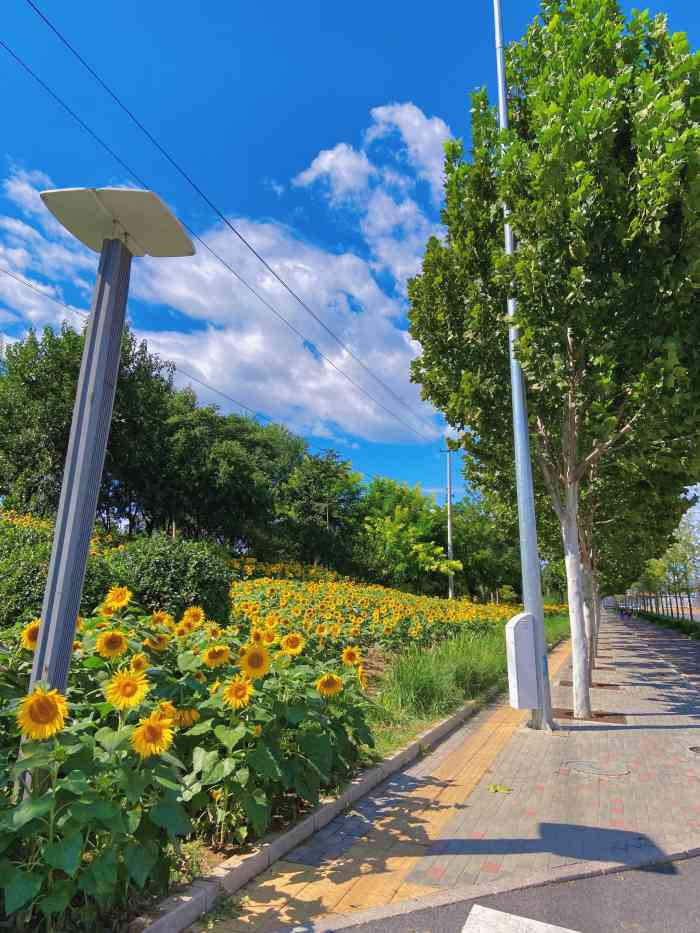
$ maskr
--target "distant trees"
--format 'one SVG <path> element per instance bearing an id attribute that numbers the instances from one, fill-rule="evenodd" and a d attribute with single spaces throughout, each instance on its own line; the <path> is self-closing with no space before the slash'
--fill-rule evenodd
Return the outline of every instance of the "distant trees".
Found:
<path id="1" fill-rule="evenodd" d="M 446 557 L 446 512 L 417 488 L 380 477 L 365 485 L 350 463 L 331 450 L 321 455 L 310 454 L 306 442 L 277 424 L 263 426 L 253 419 L 223 414 L 214 406 L 200 405 L 192 389 L 175 389 L 172 366 L 160 359 L 126 329 L 112 425 L 97 517 L 104 527 L 129 534 L 162 532 L 174 537 L 215 541 L 268 560 L 289 559 L 320 563 L 361 578 L 418 592 L 446 594 L 448 570 L 455 570 L 457 593 L 487 599 L 501 587 L 519 587 L 518 557 L 514 541 L 482 500 L 465 500 L 454 507 L 454 563 Z M 0 375 L 0 500 L 3 506 L 49 517 L 56 512 L 84 338 L 66 326 L 58 332 L 31 333 L 7 348 L 5 372 Z"/>

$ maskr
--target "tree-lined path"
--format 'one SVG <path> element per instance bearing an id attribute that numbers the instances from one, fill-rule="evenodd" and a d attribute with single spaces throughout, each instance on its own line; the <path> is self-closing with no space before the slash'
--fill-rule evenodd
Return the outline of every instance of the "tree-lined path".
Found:
<path id="1" fill-rule="evenodd" d="M 321 918 L 303 930 L 331 929 L 329 915 L 374 910 L 382 914 L 415 899 L 417 908 L 434 902 L 447 903 L 531 884 L 652 862 L 663 863 L 668 857 L 700 846 L 700 757 L 689 750 L 700 743 L 700 643 L 636 620 L 621 621 L 611 612 L 605 614 L 592 693 L 594 709 L 609 712 L 623 721 L 574 722 L 560 719 L 561 729 L 552 735 L 526 729 L 523 714 L 500 705 L 480 713 L 425 759 L 397 775 L 237 894 L 214 928 L 219 933 L 268 932 Z M 571 707 L 569 648 L 554 652 L 550 670 L 555 708 Z M 660 864 L 659 872 L 674 872 L 673 866 Z"/>

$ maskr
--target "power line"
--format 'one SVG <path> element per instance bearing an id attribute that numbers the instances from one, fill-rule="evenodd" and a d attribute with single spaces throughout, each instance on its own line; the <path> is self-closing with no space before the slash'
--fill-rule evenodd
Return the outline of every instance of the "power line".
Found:
<path id="1" fill-rule="evenodd" d="M 184 369 L 176 364 L 169 361 L 175 371 L 212 392 L 226 399 L 243 410 L 248 412 L 254 417 L 276 424 L 277 420 L 266 414 L 256 410 L 234 398 L 230 395 Z M 72 307 L 56 297 L 43 291 L 27 280 L 0 266 L 0 273 L 5 274 L 20 284 L 32 290 L 38 294 L 71 312 L 79 314 L 85 317 L 89 317 L 89 313 L 80 309 Z M 336 451 L 332 448 L 324 447 L 311 442 L 307 439 L 303 438 L 309 447 L 327 453 Z M 367 472 L 353 466 L 353 470 L 371 478 L 383 478 L 377 474 Z"/>
<path id="2" fill-rule="evenodd" d="M 417 430 L 404 419 L 381 402 L 352 377 L 341 369 L 292 323 L 286 318 L 200 236 L 189 226 L 183 222 L 185 228 L 192 237 L 198 241 L 201 245 L 299 338 L 305 346 L 309 346 L 340 375 L 381 409 L 421 439 L 431 441 L 428 436 Z M 0 39 L 0 45 L 83 129 L 135 180 L 144 188 L 151 187 L 94 131 L 89 126 L 59 95 L 55 93 L 7 43 Z"/>
<path id="3" fill-rule="evenodd" d="M 216 215 L 261 263 L 289 294 L 323 329 L 337 344 L 398 402 L 415 417 L 427 424 L 427 420 L 414 412 L 409 404 L 403 399 L 362 360 L 322 319 L 269 263 L 211 199 L 182 166 L 121 99 L 118 95 L 93 68 L 55 25 L 32 0 L 25 0 L 30 7 L 92 76 L 119 107 L 144 134 L 170 164 L 189 184 Z"/>

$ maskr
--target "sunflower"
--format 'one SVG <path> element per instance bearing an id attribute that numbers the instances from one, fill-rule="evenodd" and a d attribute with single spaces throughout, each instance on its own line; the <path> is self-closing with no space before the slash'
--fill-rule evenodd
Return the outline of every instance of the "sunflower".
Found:
<path id="1" fill-rule="evenodd" d="M 114 608 L 103 603 L 102 605 L 98 607 L 98 613 L 102 616 L 108 618 L 112 616 L 114 612 Z"/>
<path id="2" fill-rule="evenodd" d="M 226 684 L 222 692 L 223 702 L 234 709 L 239 709 L 248 705 L 251 697 L 255 691 L 252 684 L 248 678 L 242 675 L 234 678 Z"/>
<path id="3" fill-rule="evenodd" d="M 319 638 L 324 638 L 327 634 L 327 627 L 325 623 L 319 623 L 316 627 L 316 636 Z"/>
<path id="4" fill-rule="evenodd" d="M 270 656 L 266 647 L 262 645 L 253 645 L 247 649 L 245 653 L 239 658 L 239 665 L 243 673 L 252 680 L 262 677 L 270 670 Z"/>
<path id="5" fill-rule="evenodd" d="M 206 665 L 213 669 L 221 666 L 229 662 L 231 656 L 231 652 L 229 647 L 225 645 L 216 645 L 205 649 L 203 656 L 203 660 Z"/>
<path id="6" fill-rule="evenodd" d="M 207 633 L 210 637 L 215 639 L 220 638 L 222 631 L 220 626 L 215 623 L 211 623 L 207 629 Z"/>
<path id="7" fill-rule="evenodd" d="M 117 657 L 126 652 L 128 648 L 128 643 L 126 637 L 121 631 L 115 629 L 101 633 L 96 642 L 97 652 L 104 658 L 109 659 Z"/>
<path id="8" fill-rule="evenodd" d="M 174 621 L 173 617 L 170 613 L 160 610 L 152 613 L 151 619 L 151 623 L 156 626 L 162 626 L 168 628 L 172 628 L 174 625 Z"/>
<path id="9" fill-rule="evenodd" d="M 221 686 L 221 681 L 217 679 L 209 686 L 209 691 L 212 696 L 217 693 Z"/>
<path id="10" fill-rule="evenodd" d="M 177 711 L 176 723 L 179 727 L 188 728 L 194 724 L 200 718 L 200 714 L 198 710 L 194 708 L 185 708 Z"/>
<path id="11" fill-rule="evenodd" d="M 156 713 L 152 713 L 149 717 L 141 719 L 131 735 L 131 745 L 139 756 L 144 759 L 154 755 L 159 755 L 166 751 L 172 743 L 174 735 L 170 720 L 158 718 Z"/>
<path id="12" fill-rule="evenodd" d="M 263 643 L 267 646 L 273 645 L 277 642 L 278 638 L 277 633 L 273 630 L 265 630 L 263 637 Z"/>
<path id="13" fill-rule="evenodd" d="M 68 705 L 64 696 L 54 689 L 47 691 L 38 686 L 33 692 L 22 700 L 16 715 L 16 720 L 23 736 L 36 740 L 45 740 L 63 729 L 65 717 L 68 713 Z"/>
<path id="14" fill-rule="evenodd" d="M 105 688 L 105 696 L 112 705 L 119 709 L 130 709 L 140 704 L 150 688 L 150 684 L 143 673 L 127 669 L 122 669 L 114 674 Z"/>
<path id="15" fill-rule="evenodd" d="M 149 666 L 149 661 L 147 657 L 144 653 L 137 653 L 131 658 L 130 667 L 133 672 L 140 673 L 146 670 Z"/>
<path id="16" fill-rule="evenodd" d="M 167 650 L 170 639 L 166 634 L 159 634 L 152 638 L 148 638 L 143 641 L 143 645 L 157 652 L 163 652 Z"/>
<path id="17" fill-rule="evenodd" d="M 303 651 L 305 644 L 305 640 L 302 635 L 295 632 L 290 632 L 282 638 L 280 645 L 283 653 L 294 656 L 299 654 Z"/>
<path id="18" fill-rule="evenodd" d="M 78 640 L 74 640 L 73 643 L 73 651 L 81 651 L 82 649 L 82 642 Z"/>
<path id="19" fill-rule="evenodd" d="M 260 724 L 256 724 L 253 728 L 254 735 L 259 738 L 261 736 L 263 729 L 262 731 L 262 727 Z"/>
<path id="20" fill-rule="evenodd" d="M 263 644 L 264 632 L 260 629 L 255 628 L 251 630 L 250 637 L 250 642 L 255 645 Z"/>
<path id="21" fill-rule="evenodd" d="M 36 649 L 41 621 L 40 619 L 33 619 L 23 630 L 21 636 L 21 641 L 22 645 L 26 650 L 33 651 Z"/>
<path id="22" fill-rule="evenodd" d="M 181 620 L 181 624 L 187 624 L 196 627 L 203 624 L 206 618 L 204 610 L 198 606 L 192 606 L 185 610 Z"/>
<path id="23" fill-rule="evenodd" d="M 185 637 L 191 632 L 185 624 L 180 624 L 174 630 L 174 634 L 180 638 Z"/>
<path id="24" fill-rule="evenodd" d="M 110 589 L 107 594 L 104 601 L 104 606 L 114 610 L 125 608 L 131 600 L 132 594 L 128 588 L 123 586 L 115 586 Z"/>
<path id="25" fill-rule="evenodd" d="M 76 619 L 76 632 L 80 632 L 83 630 L 84 626 L 84 620 L 82 616 L 78 615 Z"/>
<path id="26" fill-rule="evenodd" d="M 206 683 L 206 676 L 203 671 L 198 671 L 194 674 L 194 678 L 198 683 L 202 684 Z"/>
<path id="27" fill-rule="evenodd" d="M 331 697 L 340 693 L 343 688 L 343 684 L 341 678 L 337 675 L 331 672 L 327 672 L 318 678 L 315 686 L 319 694 L 325 698 Z"/>
<path id="28" fill-rule="evenodd" d="M 155 717 L 161 720 L 168 720 L 171 724 L 176 723 L 179 715 L 179 711 L 172 702 L 164 700 L 159 703 L 157 708 L 151 713 L 151 717 Z"/>
<path id="29" fill-rule="evenodd" d="M 342 652 L 342 660 L 345 665 L 350 666 L 357 666 L 362 662 L 361 651 L 357 646 L 348 645 Z"/>

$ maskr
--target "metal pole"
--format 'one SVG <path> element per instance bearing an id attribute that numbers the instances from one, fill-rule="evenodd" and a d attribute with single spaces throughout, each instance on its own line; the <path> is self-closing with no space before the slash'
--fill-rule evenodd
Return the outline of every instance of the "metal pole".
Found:
<path id="1" fill-rule="evenodd" d="M 453 559 L 453 544 L 452 521 L 452 484 L 451 455 L 452 451 L 448 448 L 447 451 L 447 548 L 449 561 Z M 454 599 L 454 574 L 450 571 L 448 579 L 448 599 Z"/>
<path id="2" fill-rule="evenodd" d="M 538 709 L 533 709 L 530 725 L 538 729 L 553 728 L 553 722 L 547 660 L 547 649 L 544 631 L 544 615 L 541 585 L 541 573 L 537 542 L 533 484 L 529 443 L 527 411 L 524 382 L 521 367 L 514 352 L 519 329 L 509 326 L 509 345 L 517 496 L 524 610 L 535 618 L 534 629 L 537 667 Z M 501 9 L 501 0 L 494 0 L 495 36 L 498 81 L 499 119 L 501 129 L 508 128 L 505 64 Z M 508 207 L 504 204 L 504 234 L 506 255 L 512 255 L 514 251 L 512 230 L 508 220 Z M 513 319 L 516 308 L 515 298 L 509 298 L 507 304 L 508 318 Z"/>
<path id="3" fill-rule="evenodd" d="M 86 334 L 75 404 L 41 618 L 42 622 L 30 682 L 30 692 L 37 681 L 48 682 L 49 686 L 65 693 L 91 535 L 93 529 L 116 388 L 132 255 L 119 239 L 106 239 L 103 244 L 93 299 L 92 312 Z"/>

